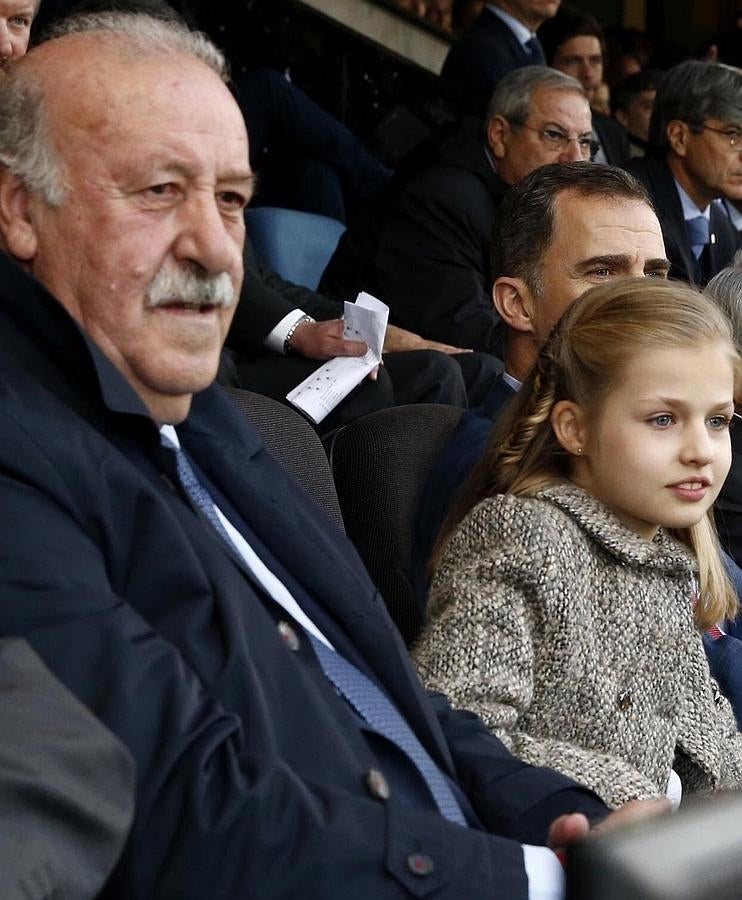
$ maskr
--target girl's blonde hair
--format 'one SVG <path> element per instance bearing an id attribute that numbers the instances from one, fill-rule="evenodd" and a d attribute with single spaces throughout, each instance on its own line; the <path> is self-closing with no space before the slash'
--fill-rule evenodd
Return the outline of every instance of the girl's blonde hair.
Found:
<path id="1" fill-rule="evenodd" d="M 529 497 L 551 484 L 570 479 L 570 457 L 557 441 L 549 418 L 556 402 L 571 399 L 589 413 L 598 412 L 623 368 L 639 353 L 655 349 L 694 348 L 705 342 L 720 342 L 727 346 L 734 373 L 735 395 L 738 395 L 742 370 L 727 318 L 713 302 L 685 284 L 640 278 L 618 280 L 589 290 L 571 306 L 546 342 L 529 376 L 493 432 L 486 451 L 451 510 L 436 545 L 432 564 L 435 568 L 454 528 L 472 507 L 488 496 L 505 493 Z M 674 532 L 695 554 L 699 566 L 699 599 L 695 615 L 698 627 L 704 629 L 725 618 L 734 618 L 737 608 L 737 598 L 720 555 L 711 511 L 698 524 Z"/>

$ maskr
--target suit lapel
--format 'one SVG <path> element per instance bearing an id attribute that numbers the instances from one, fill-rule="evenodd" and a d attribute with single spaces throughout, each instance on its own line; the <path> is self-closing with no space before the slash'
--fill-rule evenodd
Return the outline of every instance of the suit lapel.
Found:
<path id="1" fill-rule="evenodd" d="M 686 278 L 689 282 L 694 282 L 695 261 L 688 238 L 681 201 L 671 171 L 665 162 L 658 162 L 654 171 L 655 194 L 657 211 L 667 245 L 666 249 L 671 261 L 680 271 L 673 273 L 676 277 Z"/>

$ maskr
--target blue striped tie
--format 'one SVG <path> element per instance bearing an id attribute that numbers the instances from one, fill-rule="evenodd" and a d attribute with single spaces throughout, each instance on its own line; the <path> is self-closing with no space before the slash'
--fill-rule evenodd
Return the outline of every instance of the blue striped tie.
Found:
<path id="1" fill-rule="evenodd" d="M 464 827 L 468 827 L 462 811 L 446 778 L 424 748 L 408 724 L 388 697 L 362 672 L 340 655 L 315 637 L 307 632 L 324 673 L 338 691 L 370 726 L 400 749 L 415 766 L 424 780 L 441 814 L 449 820 Z"/>

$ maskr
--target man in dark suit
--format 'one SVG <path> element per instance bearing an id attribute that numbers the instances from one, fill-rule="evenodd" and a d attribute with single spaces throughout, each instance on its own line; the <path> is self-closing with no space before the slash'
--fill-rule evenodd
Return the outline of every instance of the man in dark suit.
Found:
<path id="1" fill-rule="evenodd" d="M 486 124 L 470 118 L 442 144 L 430 161 L 418 167 L 410 177 L 394 187 L 377 219 L 360 223 L 344 234 L 319 286 L 334 297 L 354 296 L 357 290 L 366 289 L 389 305 L 391 322 L 424 337 L 501 356 L 503 330 L 491 302 L 490 236 L 499 206 L 509 186 L 540 165 L 590 158 L 593 136 L 589 106 L 578 81 L 542 66 L 530 66 L 506 74 L 492 95 Z"/>
<path id="2" fill-rule="evenodd" d="M 541 24 L 556 13 L 562 0 L 492 0 L 451 48 L 444 63 L 441 75 L 450 98 L 461 111 L 480 118 L 484 117 L 492 92 L 502 77 L 512 70 L 526 66 L 546 64 L 544 54 L 535 32 Z"/>
<path id="3" fill-rule="evenodd" d="M 538 32 L 539 39 L 543 48 L 547 64 L 579 80 L 592 107 L 596 91 L 603 79 L 604 42 L 602 28 L 592 15 L 563 5 L 555 16 L 543 23 Z M 593 161 L 623 166 L 630 160 L 629 139 L 626 131 L 614 118 L 592 109 L 593 128 L 599 145 Z"/>
<path id="4" fill-rule="evenodd" d="M 632 160 L 628 169 L 647 186 L 659 216 L 668 257 L 672 264 L 670 275 L 701 286 L 730 262 L 738 244 L 738 236 L 718 198 L 742 199 L 742 72 L 720 64 L 691 61 L 677 65 L 667 72 L 658 88 L 650 125 L 650 155 Z"/>
<path id="5" fill-rule="evenodd" d="M 164 23 L 112 17 L 39 45 L 0 82 L 0 229 L 3 248 L 28 271 L 5 259 L 0 284 L 0 404 L 4 425 L 0 453 L 3 561 L 0 567 L 0 634 L 21 631 L 52 671 L 125 743 L 137 763 L 137 811 L 128 845 L 105 897 L 260 898 L 466 898 L 560 896 L 559 864 L 543 842 L 563 845 L 608 811 L 590 792 L 546 769 L 534 769 L 513 758 L 476 718 L 424 693 L 379 597 L 350 545 L 266 452 L 261 441 L 212 382 L 242 277 L 243 209 L 253 187 L 244 122 L 224 83 L 220 53 L 201 37 Z M 636 805 L 614 814 L 613 823 L 638 814 Z"/>
<path id="6" fill-rule="evenodd" d="M 532 368 L 541 345 L 568 306 L 585 290 L 610 278 L 639 275 L 666 277 L 668 269 L 659 223 L 644 188 L 618 167 L 575 164 L 539 168 L 513 188 L 504 202 L 492 240 L 494 273 L 493 301 L 506 327 L 505 372 L 495 383 L 482 408 L 465 412 L 442 452 L 425 486 L 417 516 L 413 576 L 423 610 L 427 595 L 427 568 L 433 547 L 450 508 L 474 466 L 482 456 L 500 413 Z"/>

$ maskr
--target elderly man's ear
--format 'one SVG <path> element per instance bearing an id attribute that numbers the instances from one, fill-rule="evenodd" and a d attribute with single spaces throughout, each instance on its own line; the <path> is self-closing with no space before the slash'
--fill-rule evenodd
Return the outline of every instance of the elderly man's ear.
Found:
<path id="1" fill-rule="evenodd" d="M 0 166 L 0 237 L 3 247 L 12 257 L 22 262 L 29 262 L 35 257 L 37 250 L 37 241 L 36 230 L 31 217 L 30 196 L 25 185 L 5 167 Z"/>
<path id="2" fill-rule="evenodd" d="M 521 332 L 534 334 L 533 310 L 533 300 L 530 291 L 522 279 L 503 276 L 496 280 L 493 286 L 493 303 L 500 317 L 510 329 Z"/>
<path id="3" fill-rule="evenodd" d="M 496 159 L 502 159 L 507 148 L 507 144 L 511 133 L 511 129 L 510 125 L 506 119 L 499 115 L 495 115 L 487 124 L 486 128 L 488 144 L 492 153 Z"/>

